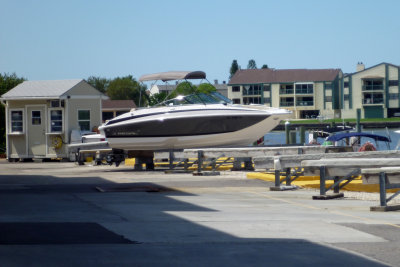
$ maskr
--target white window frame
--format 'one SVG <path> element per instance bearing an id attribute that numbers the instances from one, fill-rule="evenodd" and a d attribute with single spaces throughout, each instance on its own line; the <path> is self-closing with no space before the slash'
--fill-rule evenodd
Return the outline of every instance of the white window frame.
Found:
<path id="1" fill-rule="evenodd" d="M 78 109 L 77 112 L 77 120 L 79 128 L 82 131 L 91 131 L 91 109 Z M 89 117 L 88 121 L 87 119 L 83 120 L 80 120 L 79 116 L 79 112 L 82 111 L 89 111 Z M 89 129 L 87 130 L 82 130 L 81 127 L 80 122 L 89 122 Z"/>
<path id="2" fill-rule="evenodd" d="M 43 114 L 42 110 L 31 110 L 30 113 L 31 111 L 30 121 L 31 119 L 30 124 L 31 125 L 34 127 L 38 126 L 42 126 L 43 120 Z M 33 120 L 34 118 L 38 118 L 39 117 L 34 117 L 33 114 L 33 112 L 39 112 L 40 114 L 39 120 L 40 118 L 40 122 L 41 123 L 37 124 L 32 123 L 34 122 Z"/>
<path id="3" fill-rule="evenodd" d="M 20 135 L 25 134 L 26 124 L 26 120 L 25 115 L 26 117 L 26 112 L 23 108 L 20 108 L 16 109 L 9 109 L 9 115 L 8 113 L 9 118 L 8 133 L 6 134 L 13 135 Z M 22 113 L 22 131 L 12 131 L 12 121 L 13 123 L 12 116 L 12 112 L 15 111 L 21 111 Z"/>
<path id="4" fill-rule="evenodd" d="M 64 133 L 64 129 L 65 125 L 64 120 L 65 120 L 64 115 L 64 109 L 60 108 L 49 108 L 48 111 L 48 133 L 46 134 L 60 134 Z M 62 127 L 61 131 L 52 131 L 52 127 L 51 127 L 52 122 L 51 113 L 53 111 L 61 111 L 61 115 L 62 117 L 61 121 L 62 123 Z"/>

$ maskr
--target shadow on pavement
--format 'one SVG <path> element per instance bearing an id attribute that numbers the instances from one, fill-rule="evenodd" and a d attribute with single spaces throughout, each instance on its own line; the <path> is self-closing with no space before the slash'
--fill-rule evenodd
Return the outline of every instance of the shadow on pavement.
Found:
<path id="1" fill-rule="evenodd" d="M 56 184 L 57 176 L 16 176 L 10 177 L 0 175 L 0 182 L 8 181 L 6 186 L 0 186 L 0 237 L 0 259 L 3 266 L 191 266 L 309 266 L 313 265 L 328 266 L 385 266 L 365 257 L 327 246 L 297 239 L 240 238 L 173 215 L 170 212 L 219 212 L 219 211 L 177 200 L 175 196 L 197 196 L 149 183 L 136 183 L 124 184 L 123 188 L 162 188 L 158 191 L 134 190 L 114 190 L 122 184 L 114 184 L 98 177 L 68 177 L 68 184 Z M 37 179 L 35 184 L 26 185 L 22 182 L 31 179 Z M 104 193 L 100 192 L 96 187 L 104 188 Z M 14 185 L 8 179 L 13 179 Z"/>

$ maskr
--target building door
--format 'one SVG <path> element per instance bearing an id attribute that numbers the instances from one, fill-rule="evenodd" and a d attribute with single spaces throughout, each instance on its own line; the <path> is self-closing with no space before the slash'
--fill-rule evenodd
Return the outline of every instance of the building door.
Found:
<path id="1" fill-rule="evenodd" d="M 367 118 L 383 118 L 384 116 L 383 107 L 381 106 L 372 106 L 368 107 L 364 107 L 364 117 Z"/>
<path id="2" fill-rule="evenodd" d="M 29 106 L 27 109 L 27 118 L 28 116 L 27 123 L 28 155 L 31 157 L 46 157 L 46 131 L 45 110 L 45 106 Z"/>

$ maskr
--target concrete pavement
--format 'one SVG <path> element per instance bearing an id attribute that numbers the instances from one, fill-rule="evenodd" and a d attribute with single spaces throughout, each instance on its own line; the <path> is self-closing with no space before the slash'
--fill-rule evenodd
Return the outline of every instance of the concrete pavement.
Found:
<path id="1" fill-rule="evenodd" d="M 317 264 L 328 266 L 346 265 L 359 266 L 400 266 L 398 249 L 400 242 L 400 212 L 370 212 L 369 207 L 379 204 L 377 202 L 346 198 L 334 200 L 318 201 L 311 198 L 317 191 L 305 190 L 274 192 L 267 190 L 273 183 L 247 179 L 245 172 L 222 172 L 220 176 L 193 176 L 189 174 L 165 174 L 161 171 L 147 172 L 134 172 L 131 167 L 97 166 L 78 166 L 73 163 L 8 163 L 2 159 L 0 163 L 0 265 L 6 266 L 178 266 L 306 266 Z"/>

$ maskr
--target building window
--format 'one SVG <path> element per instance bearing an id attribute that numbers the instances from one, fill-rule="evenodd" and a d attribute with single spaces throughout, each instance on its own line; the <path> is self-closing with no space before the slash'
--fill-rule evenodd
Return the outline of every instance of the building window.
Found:
<path id="1" fill-rule="evenodd" d="M 240 104 L 240 99 L 234 98 L 236 99 L 231 100 L 233 101 L 233 104 Z"/>
<path id="2" fill-rule="evenodd" d="M 349 86 L 349 82 L 345 81 L 347 82 L 344 82 L 344 88 L 348 88 Z"/>
<path id="3" fill-rule="evenodd" d="M 296 94 L 313 94 L 313 84 L 296 84 L 295 88 L 296 90 Z"/>
<path id="4" fill-rule="evenodd" d="M 294 106 L 294 98 L 292 97 L 282 97 L 280 100 L 280 106 L 283 107 L 289 107 Z"/>
<path id="5" fill-rule="evenodd" d="M 32 125 L 41 125 L 41 111 L 32 111 L 32 115 L 31 117 L 32 123 L 31 121 Z"/>
<path id="6" fill-rule="evenodd" d="M 296 102 L 296 106 L 312 106 L 314 105 L 314 101 L 313 97 L 299 97 Z"/>
<path id="7" fill-rule="evenodd" d="M 53 132 L 62 132 L 63 128 L 63 113 L 61 109 L 52 109 L 54 110 L 50 110 L 50 131 Z"/>
<path id="8" fill-rule="evenodd" d="M 261 97 L 244 97 L 243 100 L 244 104 L 261 104 Z"/>
<path id="9" fill-rule="evenodd" d="M 271 85 L 269 84 L 264 84 L 263 87 L 263 91 L 265 92 L 269 92 L 271 89 Z"/>
<path id="10" fill-rule="evenodd" d="M 80 128 L 81 131 L 90 131 L 90 110 L 78 110 L 78 124 Z"/>
<path id="11" fill-rule="evenodd" d="M 240 86 L 233 86 L 232 88 L 232 92 L 240 92 Z"/>
<path id="12" fill-rule="evenodd" d="M 364 80 L 363 87 L 362 89 L 365 90 L 383 90 L 383 79 L 374 79 L 372 80 Z"/>
<path id="13" fill-rule="evenodd" d="M 398 86 L 399 85 L 399 81 L 397 80 L 389 80 L 388 82 L 389 86 Z"/>
<path id="14" fill-rule="evenodd" d="M 294 93 L 293 84 L 281 84 L 280 87 L 280 94 L 292 94 Z"/>
<path id="15" fill-rule="evenodd" d="M 105 111 L 103 112 L 102 113 L 102 118 L 103 122 L 104 122 L 113 118 L 114 118 L 114 112 L 112 111 Z"/>
<path id="16" fill-rule="evenodd" d="M 261 95 L 262 91 L 261 89 L 261 85 L 247 85 L 243 87 L 243 95 Z"/>
<path id="17" fill-rule="evenodd" d="M 332 96 L 326 96 L 325 98 L 325 102 L 332 102 Z"/>
<path id="18" fill-rule="evenodd" d="M 50 105 L 51 108 L 55 108 L 60 107 L 60 101 L 58 100 L 51 100 Z"/>
<path id="19" fill-rule="evenodd" d="M 392 100 L 398 100 L 399 98 L 399 94 L 397 93 L 389 93 L 389 99 Z"/>
<path id="20" fill-rule="evenodd" d="M 365 93 L 363 96 L 363 104 L 384 104 L 384 98 L 382 93 Z"/>
<path id="21" fill-rule="evenodd" d="M 332 89 L 332 83 L 326 83 L 325 85 L 325 89 Z"/>
<path id="22" fill-rule="evenodd" d="M 10 112 L 11 122 L 11 131 L 12 133 L 16 133 L 17 132 L 22 133 L 24 129 L 23 128 L 23 111 L 21 110 L 13 110 Z"/>
<path id="23" fill-rule="evenodd" d="M 344 95 L 344 100 L 347 101 L 345 100 L 349 100 L 349 95 L 347 94 Z"/>
<path id="24" fill-rule="evenodd" d="M 264 98 L 264 103 L 271 103 L 271 98 Z"/>

